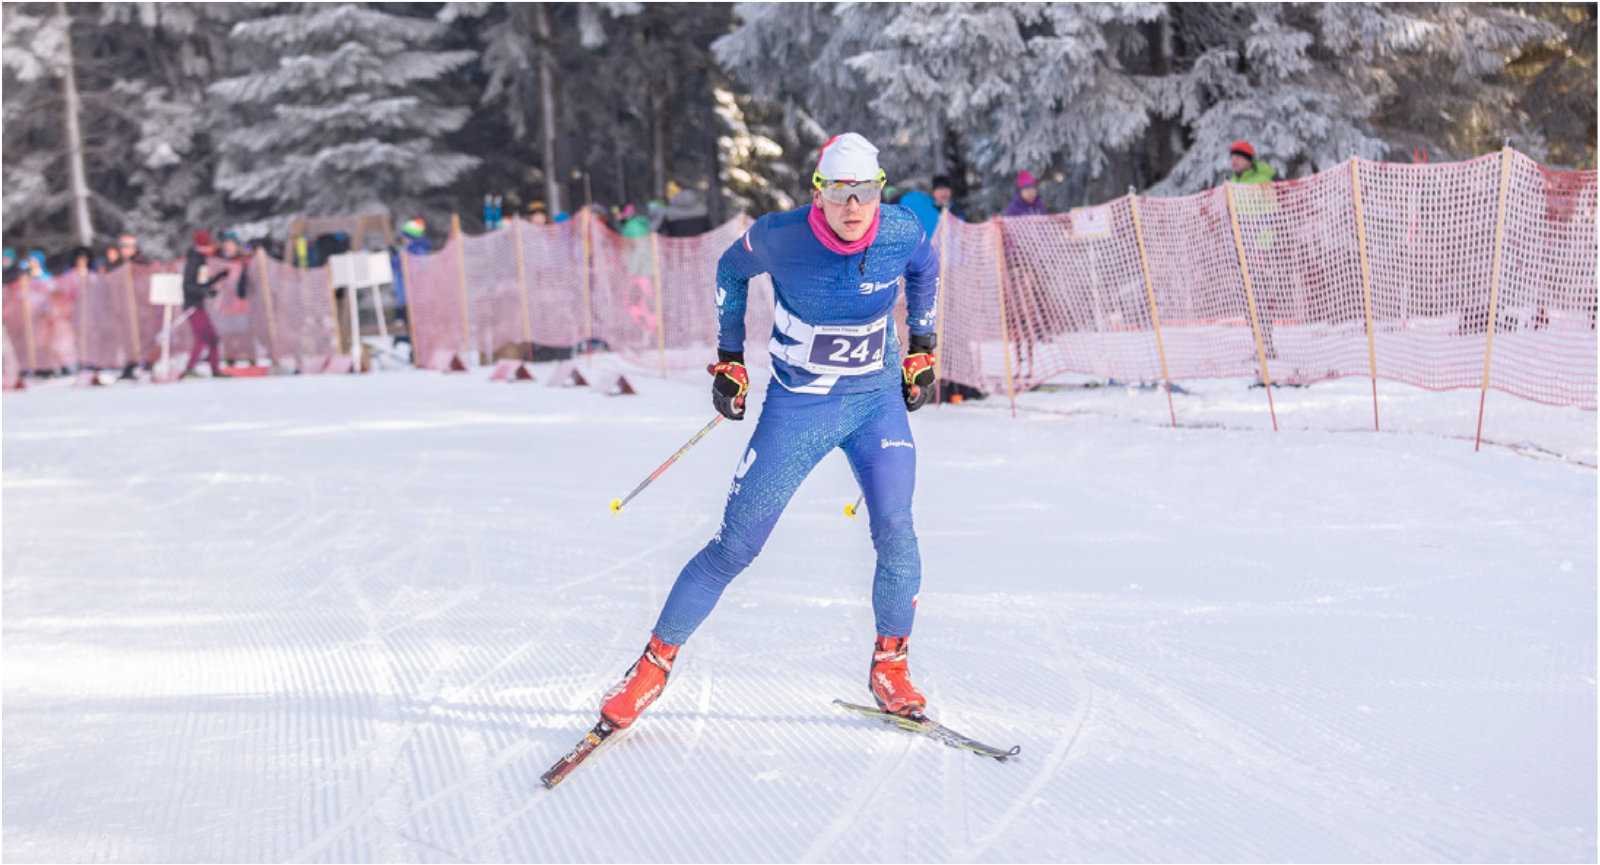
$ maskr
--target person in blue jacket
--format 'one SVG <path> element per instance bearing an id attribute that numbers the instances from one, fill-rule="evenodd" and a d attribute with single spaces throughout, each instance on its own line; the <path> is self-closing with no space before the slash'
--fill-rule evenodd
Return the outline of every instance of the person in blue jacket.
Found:
<path id="1" fill-rule="evenodd" d="M 415 218 L 402 223 L 400 231 L 405 239 L 403 249 L 398 248 L 391 250 L 392 285 L 395 301 L 395 311 L 394 316 L 397 323 L 408 323 L 408 303 L 404 276 L 405 270 L 400 259 L 402 252 L 415 256 L 425 256 L 431 252 L 431 243 L 425 235 L 425 221 L 420 218 Z M 410 342 L 409 336 L 403 334 L 396 337 L 396 342 Z"/>
<path id="2" fill-rule="evenodd" d="M 814 177 L 811 205 L 762 217 L 720 257 L 717 271 L 718 363 L 713 366 L 713 406 L 731 421 L 744 419 L 748 380 L 743 354 L 748 283 L 756 274 L 769 273 L 775 293 L 775 320 L 768 345 L 773 373 L 757 425 L 734 476 L 720 530 L 678 575 L 642 656 L 604 699 L 601 716 L 618 729 L 628 728 L 663 689 L 679 649 L 713 609 L 725 587 L 756 558 L 794 491 L 825 455 L 843 449 L 865 496 L 877 559 L 872 598 L 877 633 L 869 675 L 870 688 L 881 709 L 904 715 L 922 710 L 927 702 L 908 677 L 907 648 L 921 577 L 921 562 L 912 517 L 916 453 L 907 415 L 932 397 L 939 262 L 918 218 L 904 207 L 880 204 L 886 177 L 877 160 L 877 149 L 860 134 L 846 132 L 824 145 Z M 902 359 L 893 316 L 901 276 L 905 277 L 909 353 Z"/>

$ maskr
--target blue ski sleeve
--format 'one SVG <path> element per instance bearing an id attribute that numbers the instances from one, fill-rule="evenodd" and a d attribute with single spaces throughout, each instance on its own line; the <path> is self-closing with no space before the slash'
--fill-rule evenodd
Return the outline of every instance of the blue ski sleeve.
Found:
<path id="1" fill-rule="evenodd" d="M 905 289 L 907 305 L 907 324 L 909 332 L 914 335 L 924 335 L 933 332 L 937 323 L 940 261 L 938 255 L 926 235 L 913 251 L 905 269 Z"/>
<path id="2" fill-rule="evenodd" d="M 762 217 L 725 251 L 719 259 L 716 277 L 716 305 L 719 331 L 718 348 L 725 351 L 743 351 L 746 333 L 745 322 L 749 282 L 751 278 L 768 270 L 762 245 L 758 239 L 765 236 L 765 217 Z"/>

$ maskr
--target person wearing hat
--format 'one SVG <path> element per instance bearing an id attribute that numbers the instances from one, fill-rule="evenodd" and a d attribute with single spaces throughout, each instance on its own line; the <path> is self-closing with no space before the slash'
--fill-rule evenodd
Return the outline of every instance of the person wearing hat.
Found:
<path id="1" fill-rule="evenodd" d="M 1254 148 L 1247 140 L 1234 141 L 1230 146 L 1230 172 L 1228 180 L 1237 183 L 1267 183 L 1273 181 L 1275 172 L 1271 165 L 1257 160 Z"/>
<path id="2" fill-rule="evenodd" d="M 1018 192 L 1002 213 L 1007 217 L 1019 216 L 1042 215 L 1050 213 L 1039 197 L 1038 182 L 1029 171 L 1020 171 L 1017 178 Z"/>
<path id="3" fill-rule="evenodd" d="M 412 218 L 401 225 L 400 232 L 405 239 L 403 247 L 397 248 L 391 253 L 392 285 L 396 307 L 394 315 L 396 322 L 406 322 L 408 318 L 408 305 L 404 275 L 405 270 L 400 257 L 402 253 L 417 257 L 429 255 L 432 250 L 431 242 L 425 235 L 425 221 L 420 218 Z M 409 336 L 399 336 L 396 341 L 409 342 Z"/>
<path id="4" fill-rule="evenodd" d="M 922 712 L 927 702 L 908 677 L 907 648 L 921 577 L 921 561 L 911 516 L 917 454 L 907 415 L 932 397 L 939 262 L 916 216 L 904 208 L 880 203 L 886 176 L 877 161 L 878 149 L 858 133 L 845 133 L 826 143 L 813 176 L 812 203 L 795 210 L 764 215 L 720 257 L 717 270 L 718 361 L 712 368 L 712 404 L 723 417 L 742 421 L 749 382 L 743 356 L 749 280 L 765 272 L 772 280 L 776 315 L 768 344 L 772 372 L 759 420 L 737 468 L 719 531 L 680 571 L 641 657 L 603 700 L 601 724 L 617 730 L 629 727 L 664 688 L 680 648 L 713 609 L 726 586 L 756 558 L 797 486 L 827 454 L 842 449 L 866 497 L 877 561 L 872 592 L 876 637 L 870 663 L 869 688 L 882 710 L 907 716 Z M 902 359 L 893 316 L 901 277 L 905 280 L 909 353 Z"/>
<path id="5" fill-rule="evenodd" d="M 1275 170 L 1270 164 L 1257 160 L 1255 150 L 1249 141 L 1239 140 L 1230 145 L 1230 169 L 1227 180 L 1234 183 L 1249 184 L 1268 184 L 1274 180 Z M 1281 303 L 1275 281 L 1264 274 L 1257 279 L 1257 295 L 1260 301 L 1260 313 L 1257 317 L 1264 355 L 1268 360 L 1277 358 L 1274 334 L 1275 319 Z M 1241 216 L 1258 217 L 1277 210 L 1276 198 L 1270 188 L 1262 188 L 1245 193 L 1241 189 L 1235 197 L 1236 206 Z M 1266 250 L 1273 246 L 1274 230 L 1270 223 L 1262 222 L 1254 232 L 1253 244 L 1259 249 Z"/>
<path id="6" fill-rule="evenodd" d="M 18 260 L 15 251 L 7 246 L 3 251 L 3 277 L 0 277 L 0 281 L 9 283 L 21 277 L 22 267 Z"/>
<path id="7" fill-rule="evenodd" d="M 949 176 L 941 174 L 933 176 L 931 186 L 931 196 L 941 212 L 945 212 L 959 220 L 966 221 L 967 215 L 963 206 L 954 199 L 953 190 Z"/>
<path id="8" fill-rule="evenodd" d="M 550 224 L 550 216 L 546 206 L 543 201 L 536 200 L 529 203 L 526 207 L 526 215 L 531 223 L 541 225 L 546 225 Z"/>
<path id="9" fill-rule="evenodd" d="M 216 247 L 209 232 L 201 228 L 192 234 L 192 246 L 186 254 L 183 278 L 184 309 L 189 311 L 188 318 L 193 338 L 193 346 L 183 376 L 187 378 L 198 377 L 194 370 L 203 352 L 209 352 L 209 363 L 213 379 L 220 377 L 220 350 L 218 334 L 205 307 L 205 301 L 218 293 L 213 286 L 227 275 L 226 270 L 211 275 L 206 260 L 216 254 Z"/>

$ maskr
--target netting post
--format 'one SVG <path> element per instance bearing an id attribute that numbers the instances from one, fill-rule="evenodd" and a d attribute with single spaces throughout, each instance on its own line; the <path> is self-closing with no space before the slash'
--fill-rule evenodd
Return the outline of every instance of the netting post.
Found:
<path id="1" fill-rule="evenodd" d="M 125 275 L 125 285 L 130 323 L 130 334 L 133 342 L 132 359 L 136 370 L 142 363 L 142 343 L 138 323 L 136 304 L 136 297 L 132 272 L 133 264 L 131 260 L 122 265 Z"/>
<path id="2" fill-rule="evenodd" d="M 593 325 L 592 320 L 592 258 L 591 211 L 586 207 L 580 211 L 580 230 L 582 250 L 582 258 L 581 262 L 584 309 L 584 353 L 592 368 Z"/>
<path id="3" fill-rule="evenodd" d="M 31 297 L 31 276 L 25 271 L 21 277 L 21 285 L 24 315 L 24 326 L 25 344 L 28 356 L 28 369 L 32 372 L 38 372 L 33 326 L 33 313 Z"/>
<path id="4" fill-rule="evenodd" d="M 1138 199 L 1131 187 L 1128 196 L 1141 264 L 1142 272 L 1156 338 L 1163 379 L 1165 383 L 1172 426 L 1176 427 L 1175 410 L 1172 398 L 1172 388 L 1168 366 L 1164 351 L 1164 344 L 1161 334 L 1159 316 L 1151 278 L 1138 210 Z"/>
<path id="5" fill-rule="evenodd" d="M 80 260 L 76 267 L 79 279 L 77 298 L 75 304 L 75 317 L 77 321 L 78 341 L 78 351 L 77 366 L 81 369 L 86 363 L 88 356 L 87 311 L 90 306 L 88 302 L 89 295 L 88 280 L 89 269 L 87 263 Z"/>
<path id="6" fill-rule="evenodd" d="M 529 343 L 529 358 L 532 350 L 531 317 L 521 238 L 520 218 L 514 213 L 510 225 L 513 234 L 524 323 L 524 341 Z"/>
<path id="7" fill-rule="evenodd" d="M 1278 429 L 1273 401 L 1271 381 L 1261 338 L 1257 310 L 1254 298 L 1237 215 L 1232 182 L 1225 182 L 1224 186 L 1230 219 L 1246 295 L 1248 310 L 1258 355 L 1263 385 L 1266 391 L 1274 430 Z"/>
<path id="8" fill-rule="evenodd" d="M 457 248 L 458 278 L 458 285 L 461 304 L 463 341 L 462 348 L 463 355 L 471 351 L 470 329 L 468 318 L 468 304 L 464 257 L 464 239 L 461 231 L 459 214 L 452 214 L 451 227 L 451 236 Z"/>
<path id="9" fill-rule="evenodd" d="M 664 349 L 664 323 L 662 317 L 663 309 L 662 286 L 659 257 L 659 234 L 653 231 L 649 233 L 652 257 L 653 291 L 655 301 L 656 325 L 659 358 L 662 378 L 667 378 L 667 370 Z"/>
<path id="10" fill-rule="evenodd" d="M 1501 274 L 1502 254 L 1512 149 L 1507 145 L 1502 150 L 1502 164 L 1495 241 L 1491 278 L 1491 290 L 1488 309 L 1485 356 L 1480 397 L 1480 410 L 1475 441 L 1475 452 L 1481 448 L 1481 435 L 1487 390 L 1489 383 L 1493 338 L 1496 326 L 1498 292 Z"/>
<path id="11" fill-rule="evenodd" d="M 997 282 L 999 297 L 1000 320 L 1002 331 L 1002 345 L 1007 393 L 1011 406 L 1012 418 L 1016 416 L 1015 396 L 1011 365 L 1005 300 L 1007 283 L 1005 276 L 1005 267 L 1002 232 L 1002 217 L 993 217 L 996 259 Z"/>
<path id="12" fill-rule="evenodd" d="M 331 266 L 325 260 L 322 267 L 327 275 L 328 289 L 327 297 L 330 304 L 331 322 L 335 335 L 335 348 L 338 353 L 343 353 L 343 336 L 338 321 L 338 307 L 335 287 L 332 282 L 331 273 Z M 301 281 L 303 286 L 309 268 L 302 266 L 301 273 Z M 347 291 L 354 292 L 353 288 L 347 286 Z M 352 357 L 354 354 L 354 345 L 351 349 Z"/>
<path id="13" fill-rule="evenodd" d="M 940 267 L 936 295 L 936 324 L 937 336 L 936 343 L 940 352 L 944 351 L 945 278 L 948 254 L 948 240 L 950 220 L 954 218 L 949 213 L 948 209 L 942 209 L 937 229 L 940 239 Z M 942 385 L 943 377 L 936 375 L 935 388 L 935 405 L 942 405 Z"/>
<path id="14" fill-rule="evenodd" d="M 1375 340 L 1372 306 L 1370 273 L 1364 227 L 1364 220 L 1359 175 L 1359 156 L 1352 155 L 1350 162 L 1356 227 L 1362 282 L 1369 355 L 1369 364 L 1372 387 L 1374 416 L 1374 430 L 1379 431 L 1379 410 L 1376 381 Z"/>
<path id="15" fill-rule="evenodd" d="M 272 290 L 266 262 L 267 256 L 263 248 L 256 253 L 258 262 L 260 266 L 262 293 L 267 321 L 268 335 L 269 365 L 278 365 L 278 354 L 276 338 L 275 319 L 272 303 Z"/>

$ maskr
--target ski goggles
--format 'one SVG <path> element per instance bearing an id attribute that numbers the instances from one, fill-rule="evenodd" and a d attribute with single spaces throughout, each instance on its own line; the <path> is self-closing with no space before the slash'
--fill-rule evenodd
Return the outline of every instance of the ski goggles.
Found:
<path id="1" fill-rule="evenodd" d="M 880 200 L 886 181 L 886 173 L 880 169 L 877 176 L 870 180 L 831 180 L 814 171 L 813 184 L 825 201 L 835 205 L 846 205 L 853 196 L 863 205 L 872 204 Z"/>

